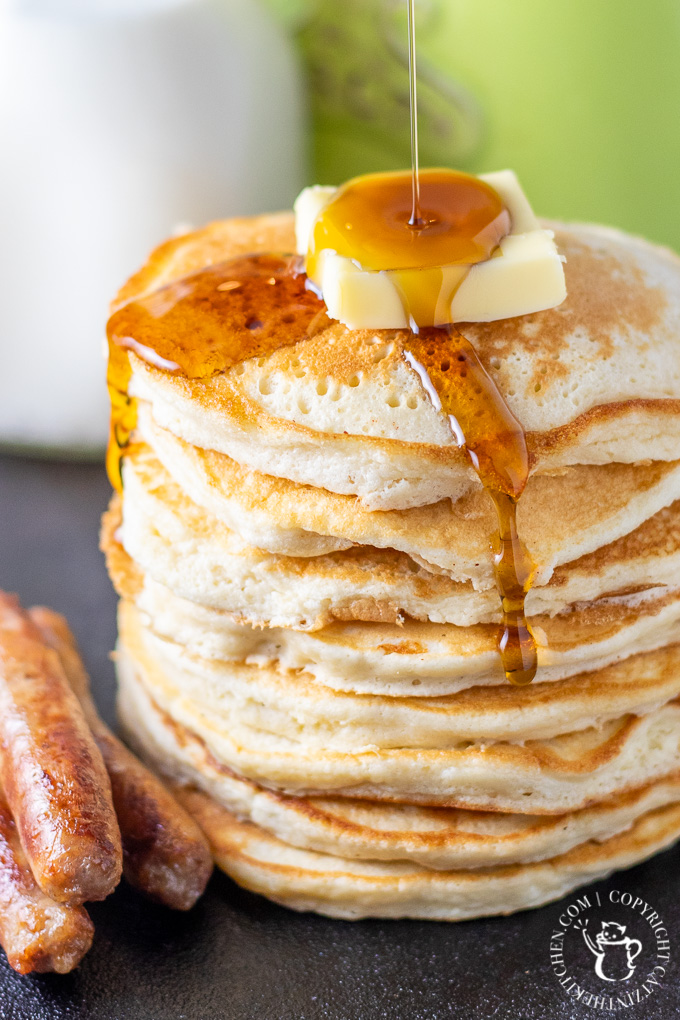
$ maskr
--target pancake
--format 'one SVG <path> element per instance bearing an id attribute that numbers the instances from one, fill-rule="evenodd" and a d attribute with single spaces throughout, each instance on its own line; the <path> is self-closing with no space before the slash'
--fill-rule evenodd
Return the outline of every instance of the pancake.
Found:
<path id="1" fill-rule="evenodd" d="M 307 630 L 318 629 L 337 619 L 399 623 L 406 617 L 461 626 L 500 620 L 499 601 L 495 588 L 476 591 L 470 582 L 457 582 L 418 563 L 404 553 L 362 546 L 317 557 L 286 557 L 267 553 L 246 544 L 237 534 L 189 500 L 152 457 L 138 449 L 128 459 L 122 526 L 118 499 L 104 521 L 102 542 L 113 578 L 122 594 L 120 579 L 125 572 L 120 562 L 117 536 L 142 571 L 180 597 L 201 605 L 233 613 L 239 619 L 253 624 Z M 605 598 L 635 603 L 676 588 L 680 574 L 680 501 L 650 517 L 634 531 L 612 543 L 556 569 L 547 585 L 532 587 L 527 596 L 527 611 L 530 616 L 559 613 L 574 603 Z"/>
<path id="2" fill-rule="evenodd" d="M 119 613 L 119 633 L 122 646 L 136 660 L 149 661 L 161 672 L 177 701 L 194 701 L 236 740 L 241 730 L 260 730 L 285 739 L 303 741 L 309 750 L 316 748 L 353 751 L 371 748 L 445 749 L 465 741 L 521 741 L 547 738 L 616 720 L 626 713 L 644 714 L 680 694 L 680 646 L 674 645 L 631 657 L 592 673 L 585 673 L 549 684 L 533 684 L 527 689 L 507 684 L 472 688 L 444 697 L 400 697 L 339 692 L 319 683 L 308 673 L 203 659 L 190 654 L 184 646 L 158 637 L 144 627 L 137 609 L 122 602 Z"/>
<path id="3" fill-rule="evenodd" d="M 205 833 L 218 866 L 241 885 L 290 908 L 349 920 L 370 917 L 458 920 L 509 913 L 556 900 L 577 887 L 604 878 L 613 871 L 630 867 L 671 845 L 680 837 L 680 805 L 672 804 L 643 815 L 629 830 L 603 842 L 589 841 L 545 862 L 471 870 L 437 871 L 408 863 L 350 860 L 293 847 L 251 823 L 241 821 L 198 790 L 179 790 L 177 795 Z"/>
<path id="4" fill-rule="evenodd" d="M 143 473 L 154 486 L 165 481 L 160 465 L 194 504 L 238 534 L 243 541 L 265 551 L 299 557 L 314 556 L 359 544 L 402 551 L 431 570 L 443 571 L 455 580 L 471 580 L 476 589 L 491 588 L 494 584 L 491 538 L 498 526 L 490 497 L 480 489 L 452 505 L 448 500 L 410 510 L 364 511 L 355 499 L 240 469 L 234 460 L 189 446 L 150 424 L 148 416 L 140 415 L 141 434 L 153 441 L 153 452 L 141 443 L 125 458 L 124 481 L 129 486 L 131 473 Z M 647 465 L 574 466 L 555 476 L 532 476 L 518 505 L 517 528 L 536 566 L 536 584 L 547 583 L 556 565 L 565 564 L 615 541 L 680 497 L 680 462 L 658 462 Z"/>
<path id="5" fill-rule="evenodd" d="M 132 392 L 153 404 L 155 420 L 189 443 L 220 452 L 253 469 L 347 495 L 358 495 L 369 508 L 407 508 L 449 497 L 456 500 L 478 484 L 461 450 L 456 448 L 444 417 L 433 409 L 416 375 L 401 356 L 409 334 L 398 331 L 351 331 L 336 323 L 305 340 L 292 322 L 290 347 L 241 363 L 207 380 L 191 380 L 157 369 L 132 354 Z M 557 243 L 566 256 L 567 300 L 556 309 L 487 324 L 463 324 L 462 328 L 527 433 L 534 472 L 567 465 L 680 459 L 680 261 L 671 253 L 615 231 L 597 227 L 573 226 L 557 228 Z M 191 272 L 243 252 L 294 250 L 293 218 L 280 215 L 215 224 L 165 245 L 120 293 L 116 306 Z"/>
<path id="6" fill-rule="evenodd" d="M 134 616 L 130 614 L 133 625 L 124 629 L 117 656 L 120 719 L 127 733 L 135 733 L 134 690 L 140 686 L 164 713 L 200 738 L 218 763 L 265 786 L 284 791 L 309 794 L 323 793 L 417 804 L 539 814 L 558 814 L 578 809 L 611 796 L 631 790 L 680 770 L 680 705 L 674 701 L 651 710 L 644 716 L 626 715 L 595 726 L 549 738 L 522 741 L 452 738 L 435 708 L 429 728 L 414 707 L 401 705 L 401 720 L 410 725 L 412 736 L 422 733 L 428 746 L 404 746 L 393 733 L 393 746 L 381 747 L 375 738 L 380 737 L 378 713 L 374 715 L 375 726 L 361 745 L 353 745 L 321 720 L 317 733 L 308 721 L 314 705 L 300 698 L 300 705 L 287 703 L 288 717 L 279 701 L 261 705 L 262 689 L 239 688 L 238 712 L 228 712 L 236 697 L 220 691 L 219 699 L 186 670 L 173 671 L 158 663 L 134 628 Z M 521 730 L 521 704 L 514 715 L 506 711 L 503 718 Z M 325 698 L 325 708 L 341 705 L 336 692 L 332 699 Z M 371 699 L 373 707 L 386 708 L 388 699 Z M 480 688 L 486 695 L 513 688 Z M 301 696 L 310 689 L 307 683 L 298 685 Z M 467 726 L 482 725 L 470 714 Z M 551 712 L 549 696 L 544 707 L 549 716 Z M 558 685 L 547 685 L 551 695 Z M 426 704 L 433 699 L 411 699 Z M 280 674 L 266 677 L 274 683 Z M 438 738 L 444 746 L 431 746 Z M 348 712 L 355 703 L 347 699 Z M 389 720 L 382 724 L 386 734 Z"/>
<path id="7" fill-rule="evenodd" d="M 181 599 L 146 576 L 133 597 L 147 627 L 158 636 L 181 645 L 193 657 L 271 666 L 286 670 L 304 670 L 333 690 L 370 694 L 428 697 L 452 694 L 471 686 L 507 683 L 497 650 L 497 625 L 483 624 L 465 628 L 406 620 L 400 625 L 385 623 L 336 623 L 311 633 L 280 628 L 261 629 L 240 622 L 231 615 Z M 539 616 L 530 620 L 538 645 L 538 667 L 534 684 L 560 680 L 586 670 L 592 672 L 621 659 L 680 641 L 680 591 L 634 603 L 605 599 L 553 617 Z"/>
<path id="8" fill-rule="evenodd" d="M 192 783 L 241 820 L 251 821 L 283 841 L 298 847 L 351 859 L 411 861 L 438 870 L 481 867 L 544 860 L 592 839 L 602 841 L 628 828 L 647 811 L 680 801 L 680 774 L 576 812 L 553 817 L 411 806 L 329 797 L 293 797 L 269 790 L 241 777 L 216 762 L 199 739 L 161 712 L 139 687 L 135 690 L 136 718 L 133 742 L 136 749 L 152 766 L 175 781 Z"/>

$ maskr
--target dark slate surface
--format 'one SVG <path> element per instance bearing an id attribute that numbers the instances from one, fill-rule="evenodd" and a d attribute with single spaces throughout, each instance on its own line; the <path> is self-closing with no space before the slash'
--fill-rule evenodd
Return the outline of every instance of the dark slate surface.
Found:
<path id="1" fill-rule="evenodd" d="M 558 904 L 512 917 L 452 925 L 412 922 L 338 922 L 291 913 L 243 891 L 218 874 L 199 906 L 185 917 L 148 904 L 125 887 L 90 910 L 97 928 L 94 947 L 75 975 L 19 978 L 0 960 L 0 1017 L 4 1020 L 270 1020 L 437 1020 L 451 1017 L 520 1020 L 551 1020 L 602 1015 L 567 998 L 549 967 L 549 939 L 561 908 Z M 0 586 L 18 592 L 25 604 L 46 603 L 67 614 L 81 644 L 103 715 L 113 721 L 114 679 L 108 655 L 115 637 L 115 602 L 97 546 L 98 519 L 108 497 L 108 485 L 100 466 L 26 461 L 0 457 Z M 670 929 L 673 949 L 680 954 L 679 848 L 596 887 L 602 892 L 615 887 L 643 897 L 661 913 Z M 665 985 L 645 1004 L 622 1011 L 648 1020 L 674 1018 L 680 1013 L 680 976 L 674 959 Z"/>

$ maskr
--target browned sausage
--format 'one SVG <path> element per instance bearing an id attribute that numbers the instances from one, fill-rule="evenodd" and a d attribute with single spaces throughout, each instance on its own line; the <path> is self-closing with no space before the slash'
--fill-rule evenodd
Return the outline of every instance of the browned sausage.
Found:
<path id="1" fill-rule="evenodd" d="M 0 795 L 0 942 L 12 967 L 21 974 L 52 971 L 67 973 L 78 964 L 91 945 L 94 931 L 90 918 L 82 907 L 72 907 L 54 902 L 43 893 L 35 882 L 19 840 L 15 825 L 3 800 Z"/>
<path id="2" fill-rule="evenodd" d="M 100 749 L 110 776 L 114 803 L 122 833 L 125 876 L 130 883 L 152 898 L 176 909 L 189 909 L 202 894 L 212 871 L 212 861 L 207 842 L 196 824 L 165 787 L 114 735 L 99 717 L 89 691 L 89 681 L 72 634 L 64 617 L 44 607 L 36 607 L 29 612 L 45 639 L 58 653 L 68 680 L 81 702 L 85 716 Z"/>
<path id="3" fill-rule="evenodd" d="M 122 851 L 109 780 L 101 755 L 90 732 L 79 703 L 69 685 L 56 652 L 45 644 L 39 630 L 13 597 L 0 592 L 0 780 L 24 850 L 37 884 L 54 901 L 73 904 L 105 898 L 118 884 L 122 869 Z"/>

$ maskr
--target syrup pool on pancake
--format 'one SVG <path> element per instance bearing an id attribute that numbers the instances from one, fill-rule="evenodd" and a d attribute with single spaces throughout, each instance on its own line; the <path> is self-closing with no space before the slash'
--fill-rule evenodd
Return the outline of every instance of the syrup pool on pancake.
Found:
<path id="1" fill-rule="evenodd" d="M 339 188 L 313 224 L 306 257 L 306 273 L 320 291 L 324 291 L 323 262 L 326 252 L 332 252 L 366 270 L 392 273 L 410 324 L 415 327 L 447 322 L 453 297 L 470 267 L 489 259 L 511 227 L 510 214 L 497 191 L 480 178 L 446 169 L 427 169 L 419 173 L 418 209 L 412 210 L 412 179 L 409 172 L 377 173 L 355 178 Z"/>
<path id="2" fill-rule="evenodd" d="M 125 305 L 112 315 L 107 326 L 109 353 L 107 380 L 111 404 L 110 438 L 107 454 L 107 468 L 111 484 L 122 492 L 121 460 L 136 426 L 137 416 L 136 400 L 128 394 L 131 370 L 128 351 L 132 351 L 157 368 L 193 379 L 208 378 L 250 357 L 263 356 L 312 335 L 329 324 L 324 303 L 306 287 L 306 277 L 298 256 L 268 254 L 243 256 L 210 266 Z"/>

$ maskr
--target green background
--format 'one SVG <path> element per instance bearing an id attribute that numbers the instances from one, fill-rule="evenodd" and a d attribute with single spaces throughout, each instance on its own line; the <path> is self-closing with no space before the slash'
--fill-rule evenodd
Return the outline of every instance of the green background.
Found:
<path id="1" fill-rule="evenodd" d="M 422 164 L 448 164 L 473 171 L 515 168 L 536 210 L 546 216 L 611 223 L 680 248 L 680 0 L 420 0 L 416 12 Z M 272 0 L 298 41 L 307 78 L 312 130 L 312 178 L 322 183 L 336 183 L 358 173 L 407 165 L 409 157 L 405 0 Z"/>

